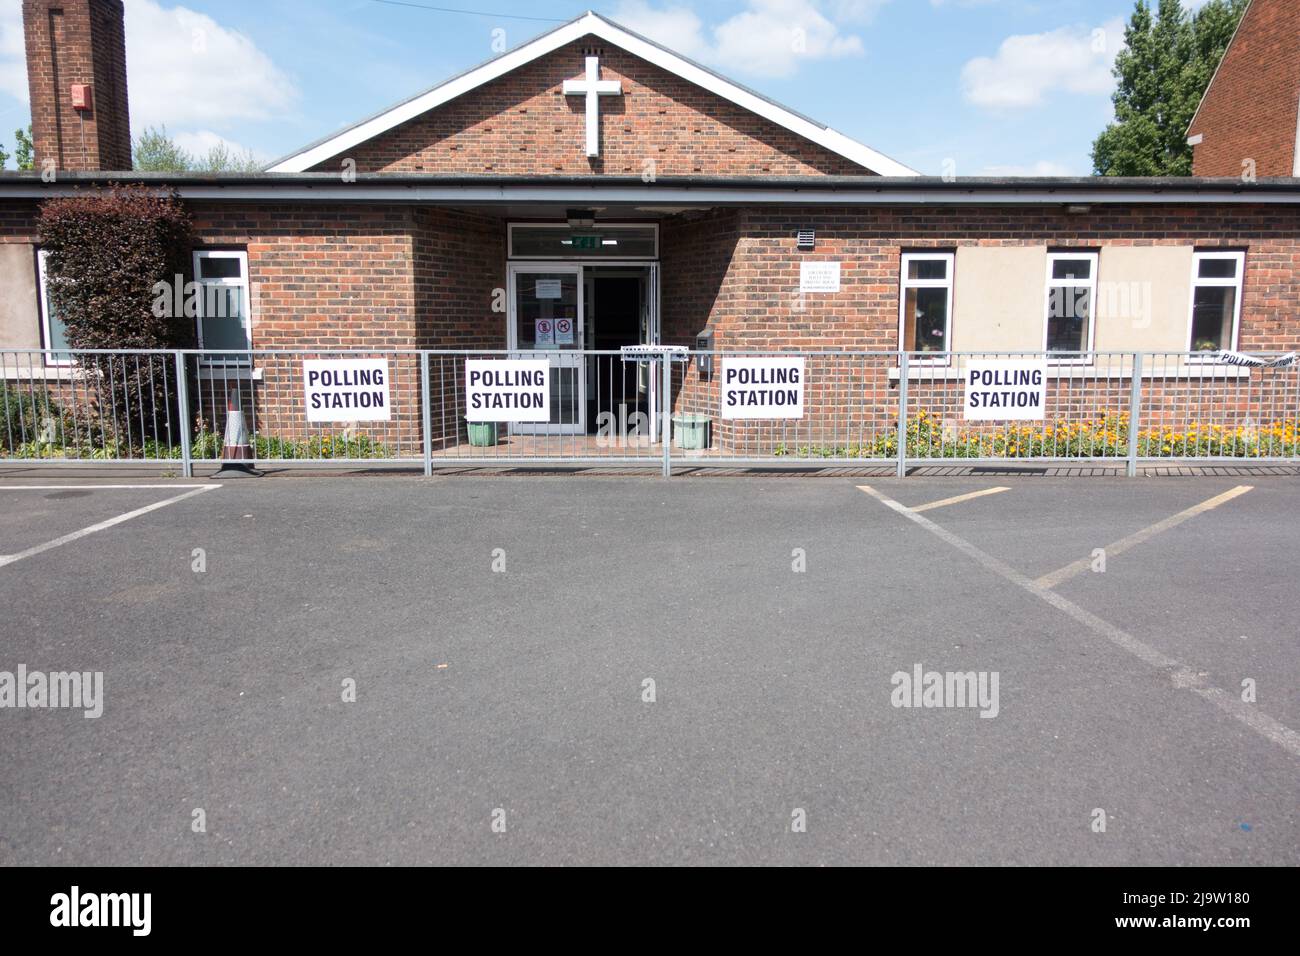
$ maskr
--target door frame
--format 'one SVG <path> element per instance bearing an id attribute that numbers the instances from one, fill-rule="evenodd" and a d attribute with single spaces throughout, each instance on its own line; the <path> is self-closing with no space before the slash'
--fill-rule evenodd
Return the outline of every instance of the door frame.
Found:
<path id="1" fill-rule="evenodd" d="M 577 326 L 575 334 L 580 345 L 574 360 L 563 363 L 567 367 L 578 367 L 578 422 L 565 425 L 552 425 L 548 423 L 510 423 L 510 434 L 586 434 L 587 364 L 583 357 L 587 350 L 586 304 L 585 288 L 588 270 L 610 269 L 643 271 L 646 279 L 646 309 L 648 313 L 644 335 L 651 340 L 641 344 L 657 344 L 660 340 L 660 273 L 658 261 L 642 259 L 614 260 L 593 259 L 589 260 L 567 259 L 558 260 L 512 259 L 507 261 L 507 349 L 514 358 L 554 358 L 565 353 L 560 350 L 519 350 L 518 345 L 518 321 L 517 308 L 518 278 L 520 274 L 561 273 L 574 275 L 577 288 Z M 658 360 L 649 360 L 649 416 L 652 423 L 657 421 L 660 376 Z"/>
<path id="2" fill-rule="evenodd" d="M 513 359 L 547 359 L 554 368 L 573 368 L 577 370 L 576 420 L 571 423 L 509 422 L 509 433 L 535 435 L 560 434 L 586 434 L 586 371 L 583 356 L 586 346 L 584 283 L 581 264 L 570 261 L 550 262 L 529 260 L 508 263 L 507 301 L 507 347 Z M 518 343 L 518 319 L 517 298 L 519 276 L 528 274 L 560 274 L 573 275 L 576 287 L 575 349 L 520 349 Z"/>

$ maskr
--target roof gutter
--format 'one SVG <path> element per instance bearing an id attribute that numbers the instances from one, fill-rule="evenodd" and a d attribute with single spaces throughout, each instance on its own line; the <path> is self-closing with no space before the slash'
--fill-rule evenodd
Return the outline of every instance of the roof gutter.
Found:
<path id="1" fill-rule="evenodd" d="M 112 185 L 140 184 L 178 192 L 184 199 L 200 201 L 377 203 L 381 202 L 447 205 L 531 203 L 562 203 L 646 206 L 865 205 L 1248 204 L 1300 204 L 1300 178 L 1268 178 L 1249 183 L 1236 178 L 987 178 L 953 179 L 909 177 L 663 177 L 649 184 L 636 177 L 518 177 L 364 174 L 347 183 L 334 173 L 209 175 L 205 174 L 82 173 L 62 174 L 57 182 L 47 184 L 34 174 L 0 174 L 0 199 L 28 199 L 77 194 Z"/>

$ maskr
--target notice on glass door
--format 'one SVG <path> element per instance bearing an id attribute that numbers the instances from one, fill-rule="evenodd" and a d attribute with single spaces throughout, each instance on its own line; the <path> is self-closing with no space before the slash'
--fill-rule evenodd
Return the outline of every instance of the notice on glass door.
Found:
<path id="1" fill-rule="evenodd" d="M 558 299 L 562 298 L 562 280 L 558 279 L 536 279 L 535 292 L 536 299 Z"/>
<path id="2" fill-rule="evenodd" d="M 536 348 L 549 348 L 554 347 L 556 341 L 555 330 L 555 320 L 548 318 L 540 318 L 535 320 L 535 329 L 534 344 Z"/>
<path id="3" fill-rule="evenodd" d="M 575 341 L 574 322 L 571 318 L 559 318 L 554 321 L 554 341 L 557 346 L 569 345 L 573 345 Z"/>

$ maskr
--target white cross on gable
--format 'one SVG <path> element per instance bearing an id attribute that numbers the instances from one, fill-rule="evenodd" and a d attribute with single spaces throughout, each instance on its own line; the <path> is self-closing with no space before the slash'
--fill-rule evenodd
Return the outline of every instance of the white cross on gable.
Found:
<path id="1" fill-rule="evenodd" d="M 581 80 L 566 80 L 563 85 L 563 92 L 567 95 L 585 95 L 586 145 L 586 156 L 591 157 L 599 156 L 599 97 L 603 95 L 621 95 L 621 81 L 615 80 L 603 81 L 599 79 L 598 56 L 587 56 L 585 62 L 585 78 Z"/>

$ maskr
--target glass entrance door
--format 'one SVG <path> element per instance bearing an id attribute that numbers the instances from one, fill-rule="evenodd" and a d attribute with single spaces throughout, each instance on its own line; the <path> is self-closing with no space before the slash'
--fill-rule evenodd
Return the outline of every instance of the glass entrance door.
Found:
<path id="1" fill-rule="evenodd" d="M 551 416 L 547 423 L 514 423 L 512 432 L 526 434 L 580 434 L 586 431 L 586 396 L 581 354 L 585 337 L 581 266 L 553 265 L 541 266 L 511 265 L 509 274 L 511 311 L 508 332 L 508 346 L 514 358 L 549 359 L 553 371 L 550 396 Z"/>

